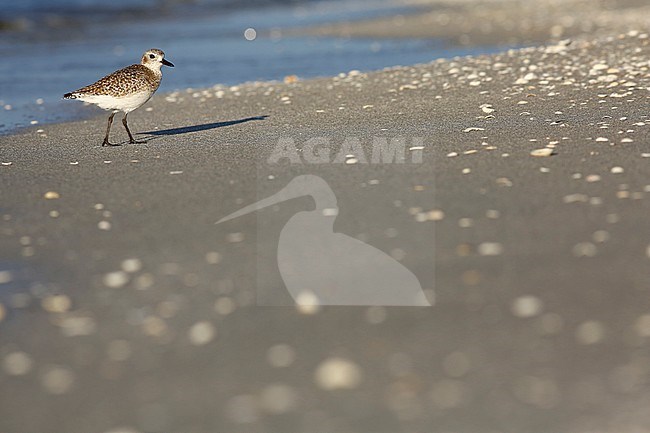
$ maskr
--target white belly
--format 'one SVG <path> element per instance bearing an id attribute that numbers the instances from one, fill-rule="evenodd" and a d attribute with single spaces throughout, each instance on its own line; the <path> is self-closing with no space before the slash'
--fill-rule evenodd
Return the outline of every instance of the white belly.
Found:
<path id="1" fill-rule="evenodd" d="M 87 95 L 79 96 L 78 99 L 90 103 L 95 104 L 101 108 L 108 110 L 119 110 L 128 113 L 138 108 L 147 102 L 153 94 L 152 92 L 139 92 L 131 95 L 120 97 L 116 97 L 104 95 Z"/>

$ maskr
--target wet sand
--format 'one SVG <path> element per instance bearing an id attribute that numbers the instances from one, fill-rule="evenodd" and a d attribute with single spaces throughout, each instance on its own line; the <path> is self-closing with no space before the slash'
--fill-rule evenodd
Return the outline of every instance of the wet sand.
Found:
<path id="1" fill-rule="evenodd" d="M 648 35 L 632 32 L 504 53 L 293 83 L 258 83 L 157 96 L 129 119 L 132 130 L 149 131 L 149 144 L 99 148 L 106 116 L 0 137 L 2 189 L 0 248 L 3 266 L 0 347 L 0 431 L 32 433 L 145 432 L 539 432 L 641 432 L 648 427 L 650 345 L 650 191 Z M 293 213 L 313 206 L 304 198 L 220 225 L 213 224 L 233 211 L 278 191 L 296 176 L 307 173 L 323 177 L 337 195 L 339 210 L 335 228 L 390 253 L 416 274 L 434 304 L 433 308 L 328 307 L 317 310 L 255 306 L 262 282 L 279 303 L 288 303 L 273 258 L 257 251 L 273 252 L 274 237 Z M 301 147 L 312 137 L 328 137 L 335 152 L 350 137 L 357 137 L 363 147 L 341 164 L 273 163 L 269 160 L 282 137 Z M 422 138 L 422 161 L 399 164 L 363 164 L 361 153 L 370 159 L 373 137 Z M 116 121 L 113 140 L 127 138 Z"/>
<path id="2" fill-rule="evenodd" d="M 483 45 L 523 46 L 538 44 L 553 40 L 590 34 L 596 36 L 613 32 L 626 32 L 631 29 L 647 28 L 650 21 L 650 7 L 644 0 L 625 0 L 603 1 L 579 0 L 556 1 L 500 0 L 477 1 L 473 0 L 402 0 L 404 4 L 419 8 L 419 12 L 378 19 L 334 23 L 322 26 L 300 29 L 295 32 L 325 36 L 373 38 L 437 38 L 456 45 L 478 46 Z"/>

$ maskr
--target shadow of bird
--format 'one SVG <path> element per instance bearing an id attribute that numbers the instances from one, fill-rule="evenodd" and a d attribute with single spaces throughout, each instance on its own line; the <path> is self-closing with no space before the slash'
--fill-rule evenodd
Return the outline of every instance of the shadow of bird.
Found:
<path id="1" fill-rule="evenodd" d="M 253 121 L 261 121 L 267 119 L 269 115 L 265 115 L 261 116 L 258 116 L 229 121 L 218 122 L 201 124 L 162 130 L 157 130 L 138 133 L 138 135 L 142 135 L 146 134 L 154 137 L 163 136 L 170 136 L 204 131 L 241 124 Z"/>

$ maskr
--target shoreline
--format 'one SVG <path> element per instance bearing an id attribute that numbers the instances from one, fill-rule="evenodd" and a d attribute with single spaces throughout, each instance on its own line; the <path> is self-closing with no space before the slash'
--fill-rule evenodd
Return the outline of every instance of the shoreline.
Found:
<path id="1" fill-rule="evenodd" d="M 46 122 L 76 118 L 80 110 L 59 103 L 61 94 L 98 79 L 98 71 L 116 70 L 139 59 L 143 45 L 149 45 L 153 39 L 181 65 L 181 73 L 167 75 L 160 90 L 211 87 L 215 82 L 236 85 L 240 82 L 279 79 L 293 75 L 304 77 L 326 76 L 359 67 L 369 70 L 393 64 L 411 64 L 444 54 L 444 47 L 435 47 L 431 54 L 425 43 L 416 41 L 393 43 L 387 41 L 377 44 L 328 38 L 283 37 L 280 30 L 301 23 L 305 25 L 337 20 L 341 17 L 370 17 L 396 13 L 404 9 L 385 2 L 369 7 L 333 1 L 324 1 L 299 8 L 290 6 L 259 10 L 247 9 L 224 16 L 212 13 L 197 17 L 183 15 L 173 20 L 164 17 L 135 26 L 126 22 L 117 22 L 111 29 L 113 37 L 105 35 L 106 25 L 87 26 L 83 31 L 73 30 L 67 39 L 51 35 L 54 42 L 46 47 L 37 40 L 6 40 L 0 45 L 5 68 L 0 85 L 6 87 L 0 101 L 4 121 L 0 129 L 4 133 L 16 126 L 27 126 L 31 121 Z M 251 27 L 266 36 L 251 41 L 244 38 L 244 30 Z M 76 53 L 88 54 L 102 50 L 103 56 L 92 56 L 81 62 Z M 175 38 L 166 32 L 170 25 L 186 36 Z M 48 68 L 48 80 L 43 80 L 41 70 Z M 196 65 L 196 57 L 201 58 L 201 66 Z M 273 64 L 270 70 L 262 65 Z M 334 59 L 325 63 L 324 58 Z"/>
<path id="2" fill-rule="evenodd" d="M 91 119 L 102 116 L 105 112 L 89 104 L 74 104 L 77 106 L 65 107 L 65 120 L 50 120 L 55 105 L 60 107 L 64 103 L 62 98 L 59 102 L 48 102 L 48 113 L 45 120 L 30 116 L 29 122 L 36 121 L 34 125 L 20 124 L 9 129 L 0 130 L 0 136 L 9 136 L 18 134 L 22 131 L 28 131 L 34 128 L 39 129 L 44 126 Z M 326 75 L 302 77 L 294 75 L 287 75 L 283 79 L 258 81 L 260 80 L 246 81 L 241 83 L 225 84 L 220 83 L 206 87 L 191 87 L 178 89 L 154 94 L 153 100 L 177 94 L 199 92 L 209 90 L 222 90 L 237 87 L 284 84 L 288 80 L 308 81 L 334 78 Z M 454 57 L 465 57 L 477 55 L 473 52 L 478 52 L 482 55 L 500 52 L 501 50 L 512 49 L 508 47 L 467 47 L 462 49 L 457 49 L 458 56 L 436 58 L 430 62 L 422 62 L 413 64 L 412 66 L 421 65 L 441 60 L 448 60 Z M 403 65 L 392 65 L 380 69 L 364 70 L 363 74 L 372 73 L 396 67 L 407 67 Z M 149 101 L 145 106 L 137 110 L 138 112 L 146 110 L 150 103 Z M 446 53 L 446 49 L 442 47 L 440 54 Z M 347 73 L 348 71 L 341 71 L 338 75 Z M 36 109 L 43 106 L 35 105 Z"/>
<path id="3" fill-rule="evenodd" d="M 301 28 L 278 28 L 284 37 L 298 37 L 307 35 L 321 37 L 362 39 L 371 38 L 378 40 L 405 40 L 442 41 L 451 48 L 480 51 L 485 47 L 492 53 L 500 52 L 499 46 L 506 50 L 514 46 L 536 46 L 556 43 L 565 38 L 587 39 L 597 37 L 601 29 L 613 34 L 619 29 L 642 28 L 650 25 L 650 13 L 643 14 L 646 9 L 650 12 L 650 7 L 639 0 L 620 0 L 627 7 L 621 11 L 613 12 L 597 6 L 583 10 L 579 7 L 585 0 L 571 0 L 567 3 L 544 2 L 534 8 L 537 19 L 533 28 L 517 17 L 530 15 L 534 12 L 528 9 L 530 5 L 523 0 L 492 1 L 478 8 L 473 1 L 450 2 L 446 0 L 405 0 L 394 6 L 419 11 L 390 17 L 362 19 L 349 22 L 338 22 Z M 86 115 L 82 107 L 66 110 L 74 120 L 89 119 L 95 116 L 91 113 Z M 22 130 L 28 130 L 33 126 L 24 124 L 3 130 L 1 135 L 12 135 Z M 61 122 L 49 120 L 53 115 L 50 107 L 44 124 L 42 119 L 24 118 L 22 122 L 38 121 L 41 125 Z M 61 102 L 46 101 L 46 106 L 52 106 Z M 183 92 L 183 87 L 168 93 Z M 514 21 L 520 27 L 511 27 Z M 34 105 L 34 109 L 41 109 L 40 105 Z M 553 26 L 548 23 L 565 23 Z M 240 86 L 253 81 L 233 85 Z M 191 87 L 193 91 L 202 87 Z M 308 76 L 301 79 L 314 79 Z M 580 28 L 575 26 L 580 21 Z M 450 59 L 443 54 L 443 59 Z"/>
<path id="4" fill-rule="evenodd" d="M 352 70 L 340 73 L 334 76 L 326 76 L 302 78 L 295 76 L 287 76 L 282 80 L 247 81 L 230 85 L 218 83 L 208 87 L 192 87 L 155 94 L 143 107 L 137 110 L 136 114 L 142 114 L 161 106 L 163 100 L 167 101 L 180 99 L 184 101 L 188 98 L 201 94 L 200 102 L 205 102 L 205 97 L 210 98 L 221 99 L 230 92 L 237 96 L 241 94 L 240 90 L 246 90 L 257 89 L 265 87 L 274 89 L 279 86 L 289 89 L 292 84 L 301 84 L 342 79 L 352 72 L 352 76 L 365 76 L 386 73 L 387 71 L 414 68 L 426 68 L 443 63 L 454 63 L 459 61 L 485 57 L 497 57 L 519 52 L 523 53 L 533 50 L 541 50 L 548 49 L 549 53 L 561 53 L 569 49 L 571 45 L 576 44 L 590 45 L 592 42 L 605 41 L 614 37 L 622 37 L 630 35 L 612 33 L 608 36 L 601 36 L 595 39 L 590 35 L 583 35 L 574 39 L 567 39 L 559 41 L 547 40 L 547 43 L 534 46 L 516 48 L 505 46 L 500 50 L 493 53 L 467 54 L 433 59 L 429 62 L 419 63 L 408 65 L 395 65 L 375 70 L 365 71 Z M 1 133 L 0 137 L 7 137 L 29 133 L 47 126 L 57 125 L 85 123 L 105 117 L 109 112 L 86 103 L 77 103 L 78 107 L 74 111 L 78 112 L 75 119 L 60 122 L 56 121 L 20 126 L 15 129 Z M 630 29 L 629 34 L 638 35 L 644 35 L 642 31 Z M 473 46 L 468 49 L 481 49 Z"/>

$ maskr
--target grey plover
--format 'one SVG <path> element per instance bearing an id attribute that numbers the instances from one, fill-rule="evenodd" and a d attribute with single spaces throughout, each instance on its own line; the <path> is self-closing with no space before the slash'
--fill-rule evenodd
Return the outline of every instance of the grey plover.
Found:
<path id="1" fill-rule="evenodd" d="M 127 132 L 130 144 L 143 143 L 135 140 L 128 127 L 127 118 L 128 114 L 145 104 L 152 96 L 159 87 L 162 77 L 162 65 L 174 67 L 172 63 L 166 60 L 164 52 L 158 49 L 150 49 L 143 54 L 140 64 L 135 64 L 124 68 L 104 77 L 92 84 L 64 95 L 64 99 L 76 99 L 97 105 L 101 108 L 113 111 L 108 119 L 108 125 L 102 146 L 120 146 L 109 142 L 109 135 L 114 116 L 117 112 L 121 111 L 125 113 L 122 122 Z"/>

